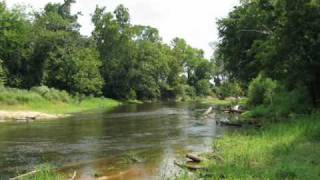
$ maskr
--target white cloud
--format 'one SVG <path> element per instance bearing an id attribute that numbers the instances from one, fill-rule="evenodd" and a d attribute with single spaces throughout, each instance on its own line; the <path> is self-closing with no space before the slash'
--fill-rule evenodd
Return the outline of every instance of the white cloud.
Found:
<path id="1" fill-rule="evenodd" d="M 239 0 L 77 0 L 77 3 L 73 7 L 73 12 L 81 11 L 84 15 L 78 19 L 82 26 L 81 33 L 89 36 L 93 28 L 91 21 L 91 16 L 97 4 L 100 6 L 106 6 L 108 11 L 113 11 L 117 5 L 122 4 L 129 8 L 131 16 L 131 23 L 136 24 L 149 25 L 158 28 L 165 42 L 170 42 L 175 37 L 180 37 L 186 39 L 188 43 L 195 47 L 205 50 L 207 57 L 210 57 L 212 53 L 209 43 L 218 39 L 218 35 L 216 21 L 218 18 L 225 17 L 232 8 L 239 3 Z M 6 0 L 7 4 L 11 7 L 17 3 L 29 4 L 36 9 L 40 9 L 44 7 L 47 2 L 63 2 L 63 0 Z"/>

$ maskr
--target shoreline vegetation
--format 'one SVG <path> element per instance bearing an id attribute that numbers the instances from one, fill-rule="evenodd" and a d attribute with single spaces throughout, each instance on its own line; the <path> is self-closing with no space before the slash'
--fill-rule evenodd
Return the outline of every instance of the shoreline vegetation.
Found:
<path id="1" fill-rule="evenodd" d="M 77 95 L 79 96 L 73 96 L 65 91 L 58 90 L 44 86 L 38 86 L 40 87 L 35 87 L 28 90 L 4 87 L 0 87 L 0 122 L 15 121 L 26 121 L 55 119 L 67 117 L 74 113 L 98 109 L 110 109 L 123 104 L 138 104 L 149 103 L 152 101 L 128 100 L 122 101 L 101 97 L 92 97 Z M 236 100 L 229 98 L 223 100 L 213 97 L 208 98 L 198 97 L 197 98 L 191 99 L 185 102 L 194 102 L 202 104 L 218 106 L 230 106 L 235 103 Z"/>
<path id="2" fill-rule="evenodd" d="M 0 88 L 0 122 L 15 121 L 27 121 L 57 119 L 67 117 L 74 113 L 98 109 L 110 109 L 123 104 L 142 104 L 146 102 L 138 100 L 130 100 L 122 101 L 101 97 L 72 96 L 65 91 L 58 90 L 44 86 L 39 87 L 36 87 L 26 90 L 4 87 Z M 199 97 L 192 100 L 188 100 L 187 102 L 196 102 L 202 104 L 218 106 L 230 106 L 235 103 L 234 99 L 229 98 L 222 100 L 213 97 L 207 98 Z M 151 103 L 148 100 L 147 103 Z"/>
<path id="3" fill-rule="evenodd" d="M 43 86 L 39 87 L 35 87 L 30 90 L 24 90 L 12 88 L 8 88 L 2 87 L 0 90 L 0 121 L 15 120 L 35 120 L 42 119 L 40 120 L 54 119 L 66 117 L 73 113 L 76 113 L 90 110 L 99 109 L 109 109 L 123 104 L 119 101 L 107 98 L 88 97 L 80 96 L 72 96 L 65 91 L 61 91 Z"/>
<path id="4" fill-rule="evenodd" d="M 256 129 L 250 128 L 228 133 L 223 137 L 214 142 L 213 147 L 213 152 L 205 156 L 212 157 L 222 157 L 220 158 L 211 158 L 200 165 L 207 168 L 204 169 L 191 174 L 186 172 L 177 178 L 184 180 L 197 178 L 206 179 L 296 179 L 319 179 L 320 173 L 320 162 L 318 157 L 320 156 L 320 121 L 319 123 L 320 116 L 319 112 L 314 114 L 293 118 L 277 123 L 268 123 L 264 125 L 262 129 Z"/>

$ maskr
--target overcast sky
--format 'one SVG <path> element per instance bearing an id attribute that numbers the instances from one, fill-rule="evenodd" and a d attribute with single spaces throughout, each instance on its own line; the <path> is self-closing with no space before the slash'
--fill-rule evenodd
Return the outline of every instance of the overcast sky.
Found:
<path id="1" fill-rule="evenodd" d="M 81 33 L 85 35 L 90 35 L 93 28 L 93 26 L 90 21 L 93 12 L 97 4 L 100 6 L 106 6 L 108 11 L 113 11 L 118 4 L 123 4 L 129 9 L 131 17 L 131 22 L 134 24 L 149 25 L 158 28 L 165 42 L 170 42 L 175 37 L 179 37 L 183 38 L 194 47 L 203 49 L 206 53 L 206 57 L 211 57 L 212 51 L 208 43 L 217 41 L 218 36 L 216 22 L 217 18 L 225 17 L 232 8 L 239 3 L 239 0 L 77 0 L 77 3 L 73 6 L 72 11 L 75 12 L 81 11 L 84 15 L 79 18 L 79 21 L 82 26 Z M 7 5 L 11 8 L 14 4 L 21 3 L 30 5 L 36 10 L 41 9 L 49 2 L 63 2 L 63 0 L 6 0 Z"/>

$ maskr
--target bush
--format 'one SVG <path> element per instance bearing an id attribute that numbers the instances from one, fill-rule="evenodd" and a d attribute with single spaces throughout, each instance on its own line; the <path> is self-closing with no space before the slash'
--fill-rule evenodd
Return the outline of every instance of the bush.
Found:
<path id="1" fill-rule="evenodd" d="M 288 118 L 296 114 L 305 114 L 311 112 L 312 106 L 311 100 L 307 90 L 304 86 L 300 86 L 290 91 L 288 91 L 285 87 L 280 85 L 276 82 L 268 78 L 264 78 L 260 75 L 250 83 L 248 94 L 248 100 L 247 104 L 253 109 L 251 111 L 243 115 L 244 117 L 261 118 L 275 119 L 280 120 L 278 119 Z"/>
<path id="2" fill-rule="evenodd" d="M 66 91 L 62 91 L 51 88 L 49 88 L 45 86 L 41 86 L 39 87 L 33 87 L 30 91 L 28 90 L 23 90 L 14 88 L 0 87 L 0 102 L 1 104 L 10 105 L 15 105 L 32 103 L 37 102 L 61 102 L 70 103 L 74 102 L 75 98 L 71 97 Z"/>
<path id="3" fill-rule="evenodd" d="M 197 95 L 202 96 L 206 96 L 210 94 L 211 93 L 210 84 L 209 80 L 205 79 L 201 80 L 196 83 L 196 89 Z"/>
<path id="4" fill-rule="evenodd" d="M 260 105 L 274 103 L 272 102 L 273 100 L 272 99 L 275 93 L 277 86 L 277 82 L 272 80 L 273 79 L 262 77 L 264 76 L 260 75 L 252 81 L 249 86 L 248 93 L 248 98 L 247 105 L 250 107 L 255 107 Z"/>
<path id="5" fill-rule="evenodd" d="M 233 97 L 243 96 L 244 94 L 244 92 L 239 83 L 235 82 L 224 82 L 223 84 L 218 87 L 217 87 L 214 89 L 215 93 L 220 97 L 218 98 L 225 99 L 227 97 L 235 96 Z"/>
<path id="6" fill-rule="evenodd" d="M 35 87 L 31 88 L 31 91 L 39 94 L 42 96 L 43 96 L 50 91 L 50 90 L 51 89 L 46 86 L 37 86 L 39 87 Z"/>
<path id="7" fill-rule="evenodd" d="M 6 83 L 7 77 L 6 79 L 6 74 L 2 64 L 3 64 L 3 62 L 0 58 L 0 86 L 4 86 L 4 84 Z"/>
<path id="8" fill-rule="evenodd" d="M 50 101 L 57 101 L 66 102 L 70 102 L 72 101 L 72 97 L 65 91 L 63 91 L 57 90 L 53 88 L 49 88 L 46 86 L 38 86 L 40 87 L 35 87 L 31 88 L 31 92 L 33 92 L 37 93 L 43 97 L 44 98 Z"/>
<path id="9" fill-rule="evenodd" d="M 193 86 L 180 84 L 181 85 L 176 86 L 174 90 L 174 92 L 176 100 L 187 101 L 191 100 L 195 97 L 197 96 L 196 91 L 196 90 Z"/>
<path id="10" fill-rule="evenodd" d="M 246 119 L 249 118 L 272 118 L 272 114 L 270 110 L 272 110 L 266 106 L 262 105 L 261 105 L 259 106 L 258 106 L 249 111 L 242 114 L 241 116 Z"/>
<path id="11" fill-rule="evenodd" d="M 26 90 L 22 90 L 11 88 L 6 88 L 2 87 L 0 91 L 0 101 L 1 103 L 9 105 L 24 104 L 34 101 L 40 101 L 44 100 L 42 96 L 36 93 L 33 93 Z"/>
<path id="12" fill-rule="evenodd" d="M 278 117 L 289 117 L 290 115 L 299 114 L 305 114 L 311 112 L 312 102 L 306 88 L 302 86 L 299 87 L 291 91 L 288 91 L 283 88 L 278 92 L 275 95 L 273 99 L 274 102 L 270 108 L 273 114 L 273 116 Z"/>
<path id="13" fill-rule="evenodd" d="M 183 87 L 184 91 L 184 95 L 192 98 L 196 96 L 196 89 L 193 87 L 188 85 L 184 85 Z"/>
<path id="14" fill-rule="evenodd" d="M 135 90 L 134 89 L 130 89 L 128 96 L 128 99 L 131 100 L 136 100 L 137 99 L 137 95 Z"/>

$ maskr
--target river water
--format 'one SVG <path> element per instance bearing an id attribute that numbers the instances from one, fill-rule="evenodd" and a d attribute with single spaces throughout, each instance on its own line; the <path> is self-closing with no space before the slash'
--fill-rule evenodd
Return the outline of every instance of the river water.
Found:
<path id="1" fill-rule="evenodd" d="M 198 153 L 210 151 L 214 139 L 222 135 L 227 129 L 216 125 L 215 120 L 224 120 L 229 118 L 226 114 L 217 112 L 213 113 L 207 119 L 200 115 L 209 107 L 201 105 L 184 103 L 152 103 L 154 104 L 131 105 L 124 105 L 111 110 L 101 110 L 76 114 L 72 117 L 59 120 L 27 123 L 0 123 L 0 179 L 7 179 L 21 173 L 27 172 L 42 164 L 48 164 L 58 168 L 60 173 L 67 175 L 76 171 L 79 179 L 93 179 L 97 177 L 105 176 L 111 179 L 161 179 L 165 177 L 174 175 L 178 170 L 173 164 L 174 160 L 183 159 L 185 154 L 194 152 Z"/>

